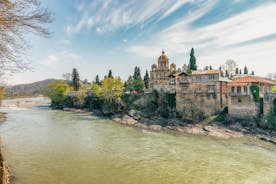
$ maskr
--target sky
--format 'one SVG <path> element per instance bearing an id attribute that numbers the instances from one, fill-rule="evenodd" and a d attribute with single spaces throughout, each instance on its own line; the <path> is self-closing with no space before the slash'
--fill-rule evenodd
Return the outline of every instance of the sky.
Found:
<path id="1" fill-rule="evenodd" d="M 93 80 L 98 73 L 102 79 L 111 68 L 114 75 L 125 79 L 132 74 L 135 66 L 140 66 L 143 75 L 146 69 L 150 71 L 152 63 L 156 63 L 163 49 L 171 61 L 179 67 L 189 63 L 189 56 L 191 48 L 195 48 L 195 54 L 199 68 L 211 65 L 216 68 L 222 65 L 229 59 L 234 59 L 242 69 L 246 64 L 250 71 L 254 70 L 256 75 L 264 76 L 268 73 L 276 73 L 276 0 L 143 0 L 48 0 L 41 3 L 53 13 L 55 21 L 48 27 L 53 34 L 47 39 L 32 35 L 27 37 L 33 47 L 28 52 L 28 56 L 31 60 L 32 70 L 6 77 L 8 85 L 23 83 L 28 83 L 49 78 L 62 78 L 62 74 L 71 72 L 74 67 L 79 71 L 81 79 Z"/>

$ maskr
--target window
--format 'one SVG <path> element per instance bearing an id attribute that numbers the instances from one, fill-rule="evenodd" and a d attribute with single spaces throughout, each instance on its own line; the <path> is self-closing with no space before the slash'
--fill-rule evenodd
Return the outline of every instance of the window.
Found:
<path id="1" fill-rule="evenodd" d="M 241 98 L 238 98 L 238 102 L 241 103 L 242 102 Z"/>
<path id="2" fill-rule="evenodd" d="M 240 94 L 241 92 L 241 87 L 238 87 L 237 89 L 237 93 Z"/>
<path id="3" fill-rule="evenodd" d="M 231 87 L 231 93 L 235 93 L 235 87 Z"/>
<path id="4" fill-rule="evenodd" d="M 245 87 L 243 89 L 245 94 L 249 93 L 248 92 L 248 90 L 247 86 L 243 86 Z"/>
<path id="5" fill-rule="evenodd" d="M 209 79 L 215 79 L 215 75 L 209 75 Z"/>

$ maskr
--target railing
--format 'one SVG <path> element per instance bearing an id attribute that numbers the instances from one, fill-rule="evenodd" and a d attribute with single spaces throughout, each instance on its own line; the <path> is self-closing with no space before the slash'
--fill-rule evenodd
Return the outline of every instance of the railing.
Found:
<path id="1" fill-rule="evenodd" d="M 189 81 L 184 79 L 179 79 L 179 82 L 182 83 L 189 83 Z"/>
<path id="2" fill-rule="evenodd" d="M 176 84 L 175 81 L 168 81 L 168 84 L 171 85 L 175 85 Z"/>
<path id="3" fill-rule="evenodd" d="M 233 96 L 248 96 L 249 94 L 250 93 L 242 92 L 238 92 L 240 93 L 234 92 L 230 92 L 230 94 L 228 95 Z"/>
<path id="4" fill-rule="evenodd" d="M 211 90 L 211 89 L 206 92 L 208 93 L 215 93 L 215 90 Z"/>

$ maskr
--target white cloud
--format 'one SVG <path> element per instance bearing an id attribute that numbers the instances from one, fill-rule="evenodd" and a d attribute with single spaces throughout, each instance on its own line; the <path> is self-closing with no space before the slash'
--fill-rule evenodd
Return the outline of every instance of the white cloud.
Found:
<path id="1" fill-rule="evenodd" d="M 276 34 L 276 21 L 273 20 L 276 16 L 276 3 L 267 3 L 252 9 L 241 13 L 217 23 L 198 28 L 190 28 L 189 23 L 208 12 L 212 6 L 208 5 L 204 6 L 196 13 L 192 13 L 181 21 L 169 27 L 157 34 L 151 40 L 147 40 L 147 42 L 137 45 L 133 45 L 125 49 L 129 52 L 134 53 L 140 56 L 152 58 L 155 56 L 157 51 L 161 52 L 161 48 L 165 48 L 167 52 L 172 53 L 171 57 L 178 54 L 188 53 L 193 46 L 195 48 L 198 54 L 199 52 L 198 62 L 205 66 L 204 63 L 208 65 L 211 64 L 218 66 L 224 62 L 229 58 L 236 60 L 243 65 L 247 64 L 252 67 L 261 65 L 264 61 L 268 63 L 262 67 L 258 67 L 259 73 L 263 74 L 266 72 L 265 67 L 274 63 L 276 43 L 276 40 L 268 41 L 256 44 L 249 44 L 245 46 L 234 46 L 240 43 L 245 42 L 267 36 L 272 34 Z M 266 69 L 267 70 L 274 70 L 272 69 Z M 182 60 L 184 63 L 184 58 Z"/>
<path id="2" fill-rule="evenodd" d="M 98 27 L 104 28 L 105 32 L 113 32 L 123 27 L 126 28 L 133 26 L 139 25 L 143 26 L 144 23 L 148 22 L 159 21 L 162 19 L 167 17 L 187 3 L 202 4 L 213 4 L 214 1 L 190 0 L 169 0 L 171 1 L 163 0 L 154 1 L 142 0 L 137 0 L 129 1 L 122 3 L 119 1 L 106 0 L 106 1 L 95 0 L 90 3 L 85 5 L 82 3 L 77 7 L 77 11 L 81 11 L 81 16 L 76 23 L 71 23 L 67 29 L 67 33 L 77 33 L 84 29 L 89 29 L 94 28 L 97 33 L 98 31 Z"/>
<path id="3" fill-rule="evenodd" d="M 42 65 L 47 66 L 52 68 L 56 68 L 56 67 L 64 65 L 73 64 L 79 63 L 79 61 L 81 57 L 77 54 L 74 53 L 70 51 L 65 50 L 63 51 L 62 51 L 50 54 L 44 59 L 41 62 Z"/>

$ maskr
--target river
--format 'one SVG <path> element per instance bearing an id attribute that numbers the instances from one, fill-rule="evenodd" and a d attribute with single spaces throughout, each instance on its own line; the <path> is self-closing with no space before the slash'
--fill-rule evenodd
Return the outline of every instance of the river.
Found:
<path id="1" fill-rule="evenodd" d="M 7 121 L 0 126 L 0 131 L 3 143 L 5 158 L 15 179 L 16 184 L 126 184 L 220 184 L 276 184 L 276 148 L 271 145 L 271 149 L 266 149 L 256 146 L 246 145 L 244 139 L 226 140 L 217 140 L 204 136 L 176 135 L 146 131 L 117 124 L 109 120 L 93 116 L 33 107 L 2 107 L 0 110 L 7 112 Z"/>

